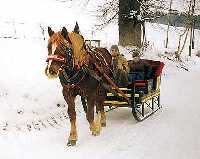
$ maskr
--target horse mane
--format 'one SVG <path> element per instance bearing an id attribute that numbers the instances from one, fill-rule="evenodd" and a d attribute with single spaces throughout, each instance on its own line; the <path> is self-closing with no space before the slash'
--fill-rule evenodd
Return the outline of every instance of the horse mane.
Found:
<path id="1" fill-rule="evenodd" d="M 78 65 L 80 66 L 87 60 L 88 56 L 87 51 L 86 52 L 84 45 L 85 47 L 84 40 L 83 36 L 74 32 L 70 32 L 68 35 L 70 40 L 72 44 L 73 49 L 73 53 L 74 65 Z"/>
<path id="2" fill-rule="evenodd" d="M 91 58 L 89 58 L 90 54 L 87 53 L 91 51 L 92 50 L 88 50 L 87 45 L 86 47 L 85 42 L 83 36 L 75 32 L 69 32 L 67 38 L 68 38 L 67 40 L 72 47 L 73 51 L 73 62 L 74 66 L 80 66 L 80 67 L 85 63 L 87 64 Z M 111 64 L 111 55 L 106 48 L 97 48 L 93 50 L 92 51 L 94 55 L 92 58 L 98 63 L 100 64 L 100 63 L 108 66 L 108 68 Z M 55 42 L 58 44 L 66 45 L 65 42 L 66 39 L 62 36 L 61 32 L 56 32 L 58 33 L 53 34 L 50 40 L 50 42 Z"/>

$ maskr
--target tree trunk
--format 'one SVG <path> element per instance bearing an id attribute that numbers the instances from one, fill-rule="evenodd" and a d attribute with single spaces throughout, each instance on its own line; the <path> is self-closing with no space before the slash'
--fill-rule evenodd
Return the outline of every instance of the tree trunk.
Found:
<path id="1" fill-rule="evenodd" d="M 140 15 L 140 2 L 139 4 L 138 0 L 119 0 L 119 44 L 123 46 L 136 46 L 139 48 L 141 48 L 142 42 L 141 37 L 142 39 L 141 22 L 135 17 L 138 15 Z"/>
<path id="2" fill-rule="evenodd" d="M 168 14 L 168 23 L 167 34 L 166 41 L 165 48 L 168 48 L 169 36 L 169 30 L 171 23 L 170 25 L 171 21 L 170 23 L 170 17 L 172 5 L 172 0 L 170 2 L 170 8 Z"/>

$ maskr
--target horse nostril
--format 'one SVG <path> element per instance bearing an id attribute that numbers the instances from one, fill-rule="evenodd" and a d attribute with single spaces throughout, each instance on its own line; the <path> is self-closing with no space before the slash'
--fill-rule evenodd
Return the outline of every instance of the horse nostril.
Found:
<path id="1" fill-rule="evenodd" d="M 50 69 L 49 72 L 50 74 L 54 74 L 55 72 L 54 71 Z"/>
<path id="2" fill-rule="evenodd" d="M 58 74 L 57 73 L 54 69 L 50 68 L 49 70 L 49 74 L 54 75 Z"/>

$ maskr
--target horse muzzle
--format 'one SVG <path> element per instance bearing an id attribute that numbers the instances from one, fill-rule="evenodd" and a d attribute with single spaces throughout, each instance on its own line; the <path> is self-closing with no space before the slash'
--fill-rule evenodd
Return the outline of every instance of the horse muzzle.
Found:
<path id="1" fill-rule="evenodd" d="M 51 69 L 47 67 L 45 69 L 45 75 L 50 79 L 54 79 L 58 77 L 59 76 L 59 72 L 61 71 L 57 70 L 59 71 L 54 71 Z"/>
<path id="2" fill-rule="evenodd" d="M 62 66 L 66 63 L 66 59 L 64 57 L 57 55 L 48 55 L 47 60 L 45 60 L 49 63 L 48 64 L 45 70 L 45 75 L 50 79 L 54 79 L 58 77 L 60 72 L 62 71 Z M 54 62 L 59 62 L 59 64 L 57 64 Z M 60 63 L 62 63 L 61 67 L 60 65 L 59 67 Z M 53 62 L 55 63 L 53 64 L 52 64 Z"/>

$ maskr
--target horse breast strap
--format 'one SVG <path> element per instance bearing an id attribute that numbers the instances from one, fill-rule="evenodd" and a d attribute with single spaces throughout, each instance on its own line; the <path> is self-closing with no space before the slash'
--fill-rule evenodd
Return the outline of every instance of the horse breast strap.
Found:
<path id="1" fill-rule="evenodd" d="M 69 77 L 66 72 L 67 71 L 63 71 L 60 75 L 59 77 L 60 81 L 67 85 L 78 85 L 84 78 L 87 73 L 86 69 L 83 67 L 79 70 L 78 69 L 78 73 L 77 71 L 73 76 Z"/>

